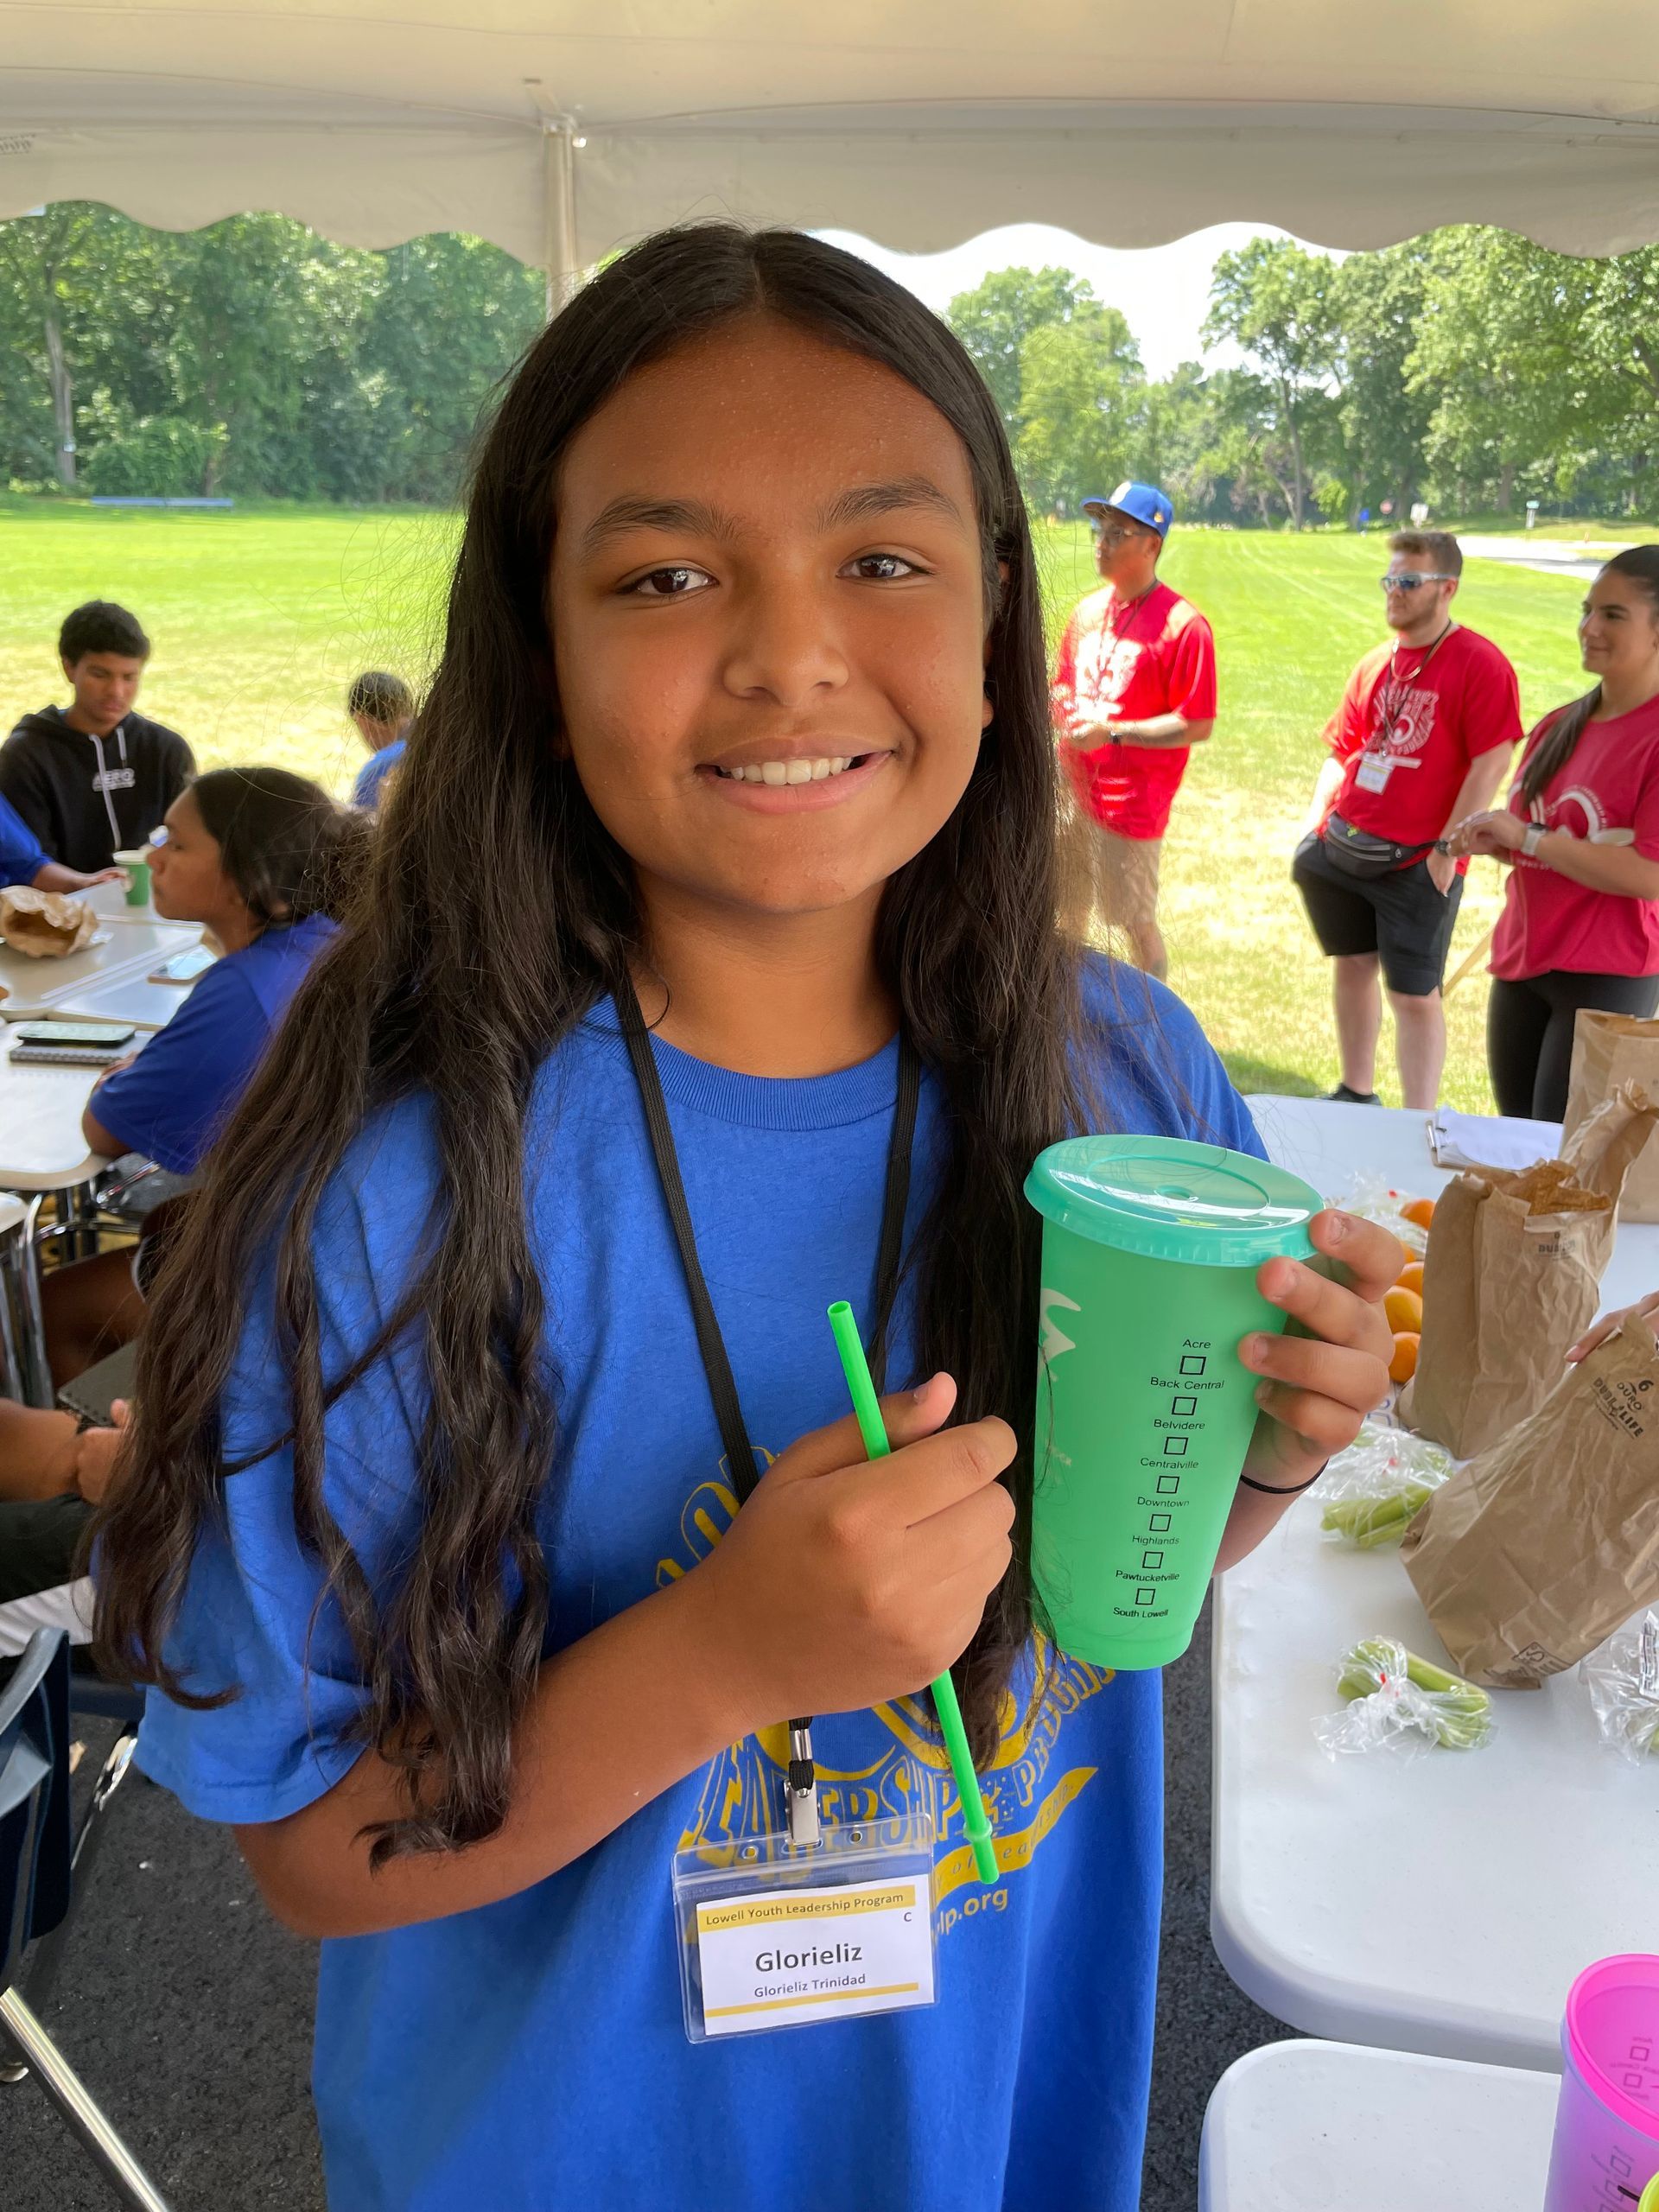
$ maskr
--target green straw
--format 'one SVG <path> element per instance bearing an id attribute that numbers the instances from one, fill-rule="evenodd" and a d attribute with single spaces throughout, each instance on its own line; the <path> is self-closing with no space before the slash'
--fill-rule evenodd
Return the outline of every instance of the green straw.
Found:
<path id="1" fill-rule="evenodd" d="M 963 1811 L 966 1834 L 971 1847 L 980 1881 L 993 1885 L 1000 1879 L 995 1845 L 969 1749 L 952 1678 L 947 1669 L 932 1681 L 931 1688 Z M 874 1460 L 891 1454 L 876 1392 L 849 1303 L 839 1300 L 827 1309 L 868 1459 Z"/>

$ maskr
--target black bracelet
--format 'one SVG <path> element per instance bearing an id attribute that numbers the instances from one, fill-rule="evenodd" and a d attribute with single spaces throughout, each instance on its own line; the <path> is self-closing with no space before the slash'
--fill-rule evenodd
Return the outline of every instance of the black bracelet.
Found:
<path id="1" fill-rule="evenodd" d="M 1241 1484 L 1262 1494 L 1279 1497 L 1292 1497 L 1310 1489 L 1319 1478 L 1325 1471 L 1324 1465 L 1303 1483 L 1296 1485 L 1281 1487 L 1263 1484 L 1243 1474 L 1239 1478 Z"/>

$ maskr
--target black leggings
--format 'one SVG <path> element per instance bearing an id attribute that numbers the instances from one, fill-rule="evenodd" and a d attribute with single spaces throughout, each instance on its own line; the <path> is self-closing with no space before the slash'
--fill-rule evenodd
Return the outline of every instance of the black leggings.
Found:
<path id="1" fill-rule="evenodd" d="M 1576 1014 L 1585 1007 L 1649 1020 L 1659 1007 L 1659 977 L 1554 971 L 1517 981 L 1493 980 L 1487 1014 L 1487 1051 L 1491 1083 L 1500 1115 L 1560 1122 L 1565 1117 Z"/>

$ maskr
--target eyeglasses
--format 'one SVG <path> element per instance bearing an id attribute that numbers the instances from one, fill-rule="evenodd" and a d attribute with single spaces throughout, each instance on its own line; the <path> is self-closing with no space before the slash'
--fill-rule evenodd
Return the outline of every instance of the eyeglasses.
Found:
<path id="1" fill-rule="evenodd" d="M 1459 581 L 1446 572 L 1418 572 L 1407 571 L 1385 575 L 1378 580 L 1384 593 L 1413 591 L 1427 583 Z"/>
<path id="2" fill-rule="evenodd" d="M 1098 543 L 1115 543 L 1141 535 L 1157 535 L 1138 525 L 1104 522 L 1090 518 L 1089 524 L 1091 533 Z"/>

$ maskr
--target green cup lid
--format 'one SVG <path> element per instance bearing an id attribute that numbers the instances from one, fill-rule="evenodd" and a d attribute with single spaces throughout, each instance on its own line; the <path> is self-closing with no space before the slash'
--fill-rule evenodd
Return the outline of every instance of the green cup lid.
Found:
<path id="1" fill-rule="evenodd" d="M 1251 1267 L 1279 1254 L 1305 1259 L 1313 1252 L 1306 1224 L 1325 1202 L 1312 1186 L 1281 1167 L 1223 1147 L 1162 1137 L 1095 1135 L 1048 1147 L 1037 1159 L 1024 1185 L 1027 1199 L 1045 1218 L 1071 1233 L 1112 1248 L 1160 1260 L 1211 1266 Z"/>

